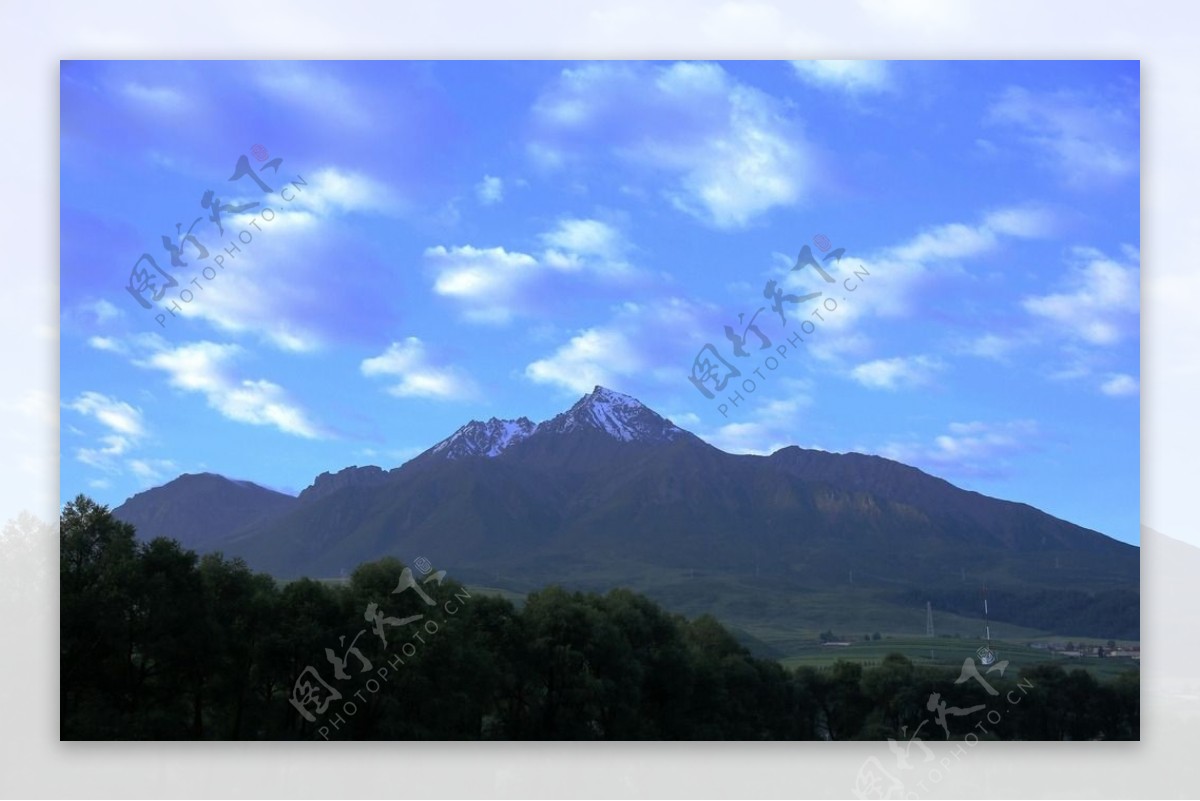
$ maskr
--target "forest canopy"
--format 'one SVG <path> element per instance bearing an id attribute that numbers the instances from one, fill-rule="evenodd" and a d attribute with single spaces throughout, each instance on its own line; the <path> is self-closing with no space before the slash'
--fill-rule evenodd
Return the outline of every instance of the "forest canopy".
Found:
<path id="1" fill-rule="evenodd" d="M 61 739 L 547 739 L 895 739 L 904 742 L 922 725 L 925 739 L 944 737 L 937 721 L 930 725 L 933 693 L 963 709 L 1004 709 L 999 723 L 975 726 L 984 717 L 945 719 L 945 738 L 960 739 L 970 730 L 982 739 L 1138 739 L 1139 683 L 1135 672 L 1103 685 L 1086 672 L 1046 665 L 958 684 L 956 675 L 893 654 L 873 668 L 842 660 L 825 670 L 803 667 L 788 671 L 777 662 L 755 658 L 711 615 L 687 620 L 626 589 L 588 595 L 552 586 L 529 595 L 519 608 L 507 599 L 476 594 L 433 565 L 408 566 L 391 557 L 360 565 L 344 584 L 303 579 L 283 584 L 219 554 L 198 555 L 165 538 L 139 543 L 134 529 L 82 494 L 63 508 L 61 519 Z"/>

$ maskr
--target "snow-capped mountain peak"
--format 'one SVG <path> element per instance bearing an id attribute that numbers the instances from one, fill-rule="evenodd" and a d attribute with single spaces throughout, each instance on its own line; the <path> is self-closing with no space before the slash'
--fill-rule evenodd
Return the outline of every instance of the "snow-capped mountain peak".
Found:
<path id="1" fill-rule="evenodd" d="M 450 460 L 473 457 L 494 458 L 520 442 L 547 434 L 565 434 L 571 432 L 599 431 L 619 441 L 660 443 L 672 441 L 688 433 L 630 396 L 597 385 L 592 392 L 584 396 L 569 409 L 549 420 L 536 424 L 526 417 L 510 420 L 491 418 L 484 422 L 473 420 L 426 452 L 425 456 L 435 455 Z"/>
<path id="2" fill-rule="evenodd" d="M 685 432 L 632 397 L 597 385 L 592 392 L 582 398 L 567 411 L 538 426 L 539 431 L 563 433 L 581 429 L 597 429 L 620 441 L 660 442 L 673 440 Z"/>
<path id="3" fill-rule="evenodd" d="M 453 459 L 471 456 L 495 457 L 512 445 L 525 439 L 537 430 L 537 425 L 524 416 L 514 420 L 503 420 L 493 417 L 485 422 L 473 420 L 431 449 L 432 453 L 440 453 L 448 459 Z"/>

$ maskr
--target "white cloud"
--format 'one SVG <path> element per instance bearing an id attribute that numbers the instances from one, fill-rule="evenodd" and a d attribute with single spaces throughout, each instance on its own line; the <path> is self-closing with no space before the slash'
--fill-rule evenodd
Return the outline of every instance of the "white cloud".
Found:
<path id="1" fill-rule="evenodd" d="M 79 448 L 76 452 L 76 457 L 79 462 L 98 468 L 106 470 L 112 470 L 116 468 L 115 462 L 116 458 L 125 454 L 133 447 L 133 443 L 129 438 L 116 435 L 104 435 L 99 438 L 99 442 L 103 447 Z"/>
<path id="2" fill-rule="evenodd" d="M 907 243 L 892 248 L 889 254 L 898 259 L 919 262 L 943 259 L 959 259 L 978 255 L 994 248 L 996 243 L 995 232 L 986 225 L 974 226 L 956 223 L 934 227 L 921 233 Z"/>
<path id="3" fill-rule="evenodd" d="M 1021 238 L 1043 238 L 1051 235 L 1055 228 L 1055 217 L 1049 210 L 1036 206 L 1019 206 L 999 209 L 985 215 L 983 227 L 995 233 Z"/>
<path id="4" fill-rule="evenodd" d="M 1050 352 L 1055 360 L 1044 370 L 1046 377 L 1058 381 L 1099 381 L 1098 372 L 1111 367 L 1111 347 L 1124 340 L 1138 336 L 1139 255 L 1133 247 L 1121 249 L 1127 260 L 1122 264 L 1091 248 L 1074 248 L 1067 257 L 1067 274 L 1060 280 L 1061 292 L 1023 298 L 1020 305 L 1029 316 L 1026 321 L 999 334 L 989 333 L 958 344 L 953 350 L 958 353 L 1005 362 L 1018 350 Z M 1110 373 L 1099 386 L 1106 394 L 1137 393 L 1137 384 L 1117 379 L 1118 374 Z"/>
<path id="5" fill-rule="evenodd" d="M 144 487 L 160 481 L 177 470 L 176 464 L 170 459 L 130 459 L 127 464 L 129 469 L 139 480 Z"/>
<path id="6" fill-rule="evenodd" d="M 1139 390 L 1139 383 L 1137 379 L 1127 374 L 1112 374 L 1101 384 L 1100 389 L 1103 394 L 1114 397 L 1129 396 L 1138 394 Z"/>
<path id="7" fill-rule="evenodd" d="M 925 469 L 942 476 L 996 477 L 1008 474 L 1011 468 L 1006 457 L 1037 448 L 1041 438 L 1037 422 L 1030 420 L 1016 420 L 997 423 L 987 423 L 978 421 L 949 423 L 945 433 L 936 435 L 929 444 L 913 440 L 889 443 L 877 451 L 882 456 Z"/>
<path id="8" fill-rule="evenodd" d="M 476 185 L 475 189 L 478 202 L 482 205 L 493 205 L 503 201 L 503 182 L 500 178 L 486 174 L 483 179 Z"/>
<path id="9" fill-rule="evenodd" d="M 86 391 L 65 407 L 97 421 L 109 432 L 99 437 L 99 447 L 78 448 L 76 458 L 81 462 L 90 466 L 106 470 L 115 470 L 117 458 L 129 452 L 146 433 L 142 411 L 127 403 L 97 392 Z"/>
<path id="10" fill-rule="evenodd" d="M 920 232 L 909 241 L 889 248 L 886 255 L 896 259 L 919 262 L 970 258 L 996 250 L 1004 237 L 1019 239 L 1040 239 L 1052 235 L 1056 229 L 1057 217 L 1052 210 L 1038 205 L 1028 204 L 995 209 L 985 213 L 981 221 L 975 224 L 953 223 L 932 226 Z"/>
<path id="11" fill-rule="evenodd" d="M 552 248 L 561 249 L 585 256 L 616 257 L 623 248 L 623 243 L 620 235 L 616 229 L 606 223 L 592 219 L 562 219 L 555 229 L 541 235 L 542 241 Z"/>
<path id="12" fill-rule="evenodd" d="M 293 402 L 282 387 L 270 381 L 243 379 L 234 375 L 231 364 L 244 353 L 240 346 L 202 341 L 190 343 L 172 348 L 163 343 L 160 338 L 144 338 L 140 341 L 148 346 L 149 354 L 133 362 L 138 366 L 166 372 L 170 386 L 185 391 L 203 394 L 210 407 L 229 419 L 247 424 L 272 426 L 285 433 L 307 438 L 321 438 L 323 434 L 302 408 Z"/>
<path id="13" fill-rule="evenodd" d="M 118 434 L 135 438 L 140 437 L 145 433 L 142 412 L 129 404 L 96 392 L 89 391 L 83 393 L 66 407 L 88 416 L 93 417 L 105 426 Z"/>
<path id="14" fill-rule="evenodd" d="M 184 109 L 187 104 L 185 95 L 172 87 L 160 86 L 149 86 L 135 82 L 128 82 L 121 87 L 121 91 L 124 96 L 148 107 L 155 112 L 175 112 Z"/>
<path id="15" fill-rule="evenodd" d="M 540 311 L 546 295 L 546 282 L 556 274 L 584 274 L 603 281 L 626 281 L 636 276 L 635 271 L 623 257 L 627 245 L 617 228 L 598 220 L 566 218 L 559 221 L 554 229 L 540 235 L 539 240 L 548 247 L 537 256 L 500 247 L 478 248 L 470 245 L 429 247 L 423 255 L 434 276 L 434 292 L 459 302 L 465 319 L 474 323 L 503 324 L 520 315 Z"/>
<path id="16" fill-rule="evenodd" d="M 266 61 L 256 63 L 250 82 L 270 97 L 316 115 L 316 119 L 333 122 L 346 127 L 361 129 L 371 125 L 372 117 L 367 110 L 369 104 L 353 86 L 337 79 L 328 67 L 317 62 L 310 64 L 280 61 Z"/>
<path id="17" fill-rule="evenodd" d="M 209 403 L 230 419 L 255 425 L 271 425 L 283 432 L 309 438 L 318 438 L 322 436 L 299 407 L 291 403 L 282 387 L 266 380 L 243 380 L 238 383 L 218 388 L 215 392 L 207 393 Z"/>
<path id="18" fill-rule="evenodd" d="M 95 442 L 88 446 L 75 448 L 75 458 L 79 462 L 108 474 L 120 474 L 132 469 L 137 460 L 128 458 L 147 436 L 147 428 L 142 410 L 126 402 L 97 392 L 82 392 L 73 402 L 61 403 L 61 407 L 91 418 L 101 425 L 105 433 L 96 436 Z M 102 490 L 112 487 L 111 479 L 94 475 L 86 483 L 93 489 Z M 65 424 L 62 429 L 76 437 L 86 437 L 89 435 L 73 425 Z M 54 405 L 48 406 L 52 412 Z"/>
<path id="19" fill-rule="evenodd" d="M 985 138 L 975 138 L 975 144 L 981 155 L 987 158 L 995 156 L 999 151 L 998 146 L 990 140 Z"/>
<path id="20" fill-rule="evenodd" d="M 853 94 L 881 92 L 892 88 L 892 81 L 888 62 L 864 60 L 811 60 L 790 62 L 795 72 L 802 80 L 819 87 L 840 90 Z"/>
<path id="21" fill-rule="evenodd" d="M 111 320 L 125 316 L 125 312 L 109 301 L 102 299 L 94 302 L 89 307 L 95 316 L 97 324 L 102 325 Z"/>
<path id="22" fill-rule="evenodd" d="M 1100 101 L 1069 92 L 1033 92 L 1020 87 L 1009 87 L 990 108 L 987 119 L 993 123 L 1010 125 L 1021 131 L 1026 142 L 1041 154 L 1048 167 L 1060 173 L 1067 184 L 1081 188 L 1136 175 L 1138 171 L 1138 112 L 1135 99 L 1124 104 L 1111 100 Z"/>
<path id="23" fill-rule="evenodd" d="M 929 383 L 935 373 L 942 369 L 943 364 L 931 357 L 920 355 L 911 357 L 899 357 L 876 360 L 855 366 L 850 372 L 851 378 L 868 388 L 892 391 L 923 386 Z"/>
<path id="24" fill-rule="evenodd" d="M 302 186 L 303 199 L 298 192 L 292 202 L 298 204 L 298 208 L 320 217 L 360 213 L 369 213 L 396 216 L 406 211 L 406 204 L 393 189 L 361 172 L 326 166 L 314 171 L 309 175 L 303 176 L 308 185 Z"/>
<path id="25" fill-rule="evenodd" d="M 1049 209 L 1034 205 L 1023 205 L 995 209 L 984 214 L 981 222 L 975 224 L 951 223 L 928 227 L 906 242 L 887 249 L 886 256 L 891 259 L 919 263 L 942 260 L 957 260 L 969 258 L 996 251 L 1004 237 L 1020 239 L 1035 239 L 1049 237 L 1056 228 L 1056 215 Z"/>
<path id="26" fill-rule="evenodd" d="M 557 385 L 578 392 L 587 393 L 596 385 L 612 386 L 621 384 L 617 377 L 633 375 L 644 368 L 643 358 L 637 347 L 623 331 L 610 328 L 597 327 L 584 330 L 562 346 L 550 357 L 532 362 L 526 368 L 525 375 L 536 383 Z"/>
<path id="27" fill-rule="evenodd" d="M 850 359 L 865 358 L 873 348 L 872 339 L 860 332 L 840 329 L 831 325 L 829 329 L 837 334 L 812 340 L 807 343 L 809 352 L 817 360 L 837 366 Z M 826 324 L 832 322 L 833 316 L 826 316 Z"/>
<path id="28" fill-rule="evenodd" d="M 88 340 L 89 346 L 95 349 L 117 353 L 125 353 L 124 345 L 117 339 L 113 337 L 92 336 Z"/>
<path id="29" fill-rule="evenodd" d="M 1070 336 L 1092 345 L 1111 345 L 1130 335 L 1135 335 L 1139 305 L 1139 266 L 1133 263 L 1122 264 L 1093 249 L 1078 248 L 1074 251 L 1065 291 L 1047 295 L 1026 297 L 1021 304 L 1028 312 L 1056 326 Z"/>
<path id="30" fill-rule="evenodd" d="M 521 310 L 521 290 L 541 267 L 536 259 L 528 254 L 516 252 L 510 253 L 501 247 L 481 249 L 469 245 L 448 248 L 441 246 L 427 248 L 423 257 L 436 273 L 434 292 L 451 298 L 462 304 L 464 317 L 469 321 L 484 323 L 505 323 Z"/>
<path id="31" fill-rule="evenodd" d="M 324 167 L 301 174 L 307 185 L 293 186 L 292 201 L 276 205 L 272 219 L 267 221 L 260 206 L 243 213 L 222 215 L 226 241 L 245 235 L 231 254 L 221 252 L 230 243 L 216 237 L 203 239 L 210 254 L 204 259 L 186 247 L 187 267 L 168 268 L 181 285 L 168 293 L 154 313 L 164 315 L 167 329 L 179 318 L 204 321 L 223 333 L 256 335 L 272 346 L 288 352 L 311 352 L 320 348 L 329 340 L 343 335 L 348 317 L 372 322 L 388 320 L 387 309 L 383 296 L 370 292 L 379 285 L 369 271 L 346 271 L 338 263 L 361 256 L 343 223 L 347 216 L 369 214 L 394 215 L 402 212 L 405 204 L 389 188 L 361 173 L 333 167 Z M 277 190 L 283 185 L 286 161 L 278 179 L 268 176 L 268 183 Z M 233 203 L 259 201 L 261 197 L 225 198 Z M 192 300 L 184 303 L 180 295 L 186 288 Z"/>
<path id="32" fill-rule="evenodd" d="M 713 430 L 704 430 L 695 432 L 712 445 L 729 453 L 767 455 L 788 446 L 797 444 L 799 435 L 803 428 L 803 412 L 812 404 L 812 387 L 808 381 L 797 379 L 784 379 L 779 384 L 786 397 L 770 399 L 755 399 L 740 411 L 729 411 L 730 416 L 745 415 L 747 419 L 726 423 Z"/>
<path id="33" fill-rule="evenodd" d="M 1056 227 L 1056 216 L 1051 210 L 1031 204 L 990 210 L 976 223 L 948 223 L 927 227 L 906 241 L 863 254 L 854 251 L 852 242 L 832 244 L 849 248 L 840 261 L 841 279 L 863 268 L 869 274 L 854 281 L 863 287 L 821 323 L 822 328 L 837 332 L 847 349 L 853 340 L 847 339 L 855 325 L 866 317 L 903 317 L 911 312 L 914 298 L 936 281 L 965 275 L 960 262 L 1000 251 L 1007 239 L 1039 238 L 1050 234 Z M 802 295 L 837 285 L 824 284 L 812 269 L 792 270 L 797 254 L 778 254 L 773 272 L 786 292 Z M 823 342 L 820 347 L 831 353 L 837 345 Z M 827 271 L 837 265 L 827 262 Z"/>
<path id="34" fill-rule="evenodd" d="M 1024 338 L 1004 336 L 992 334 L 984 334 L 960 345 L 957 350 L 961 353 L 968 355 L 1000 361 L 1004 361 L 1010 353 L 1027 343 Z"/>
<path id="35" fill-rule="evenodd" d="M 529 154 L 546 169 L 559 169 L 581 159 L 580 153 L 604 152 L 622 165 L 641 171 L 666 172 L 676 180 L 665 196 L 677 208 L 723 230 L 741 228 L 772 209 L 797 203 L 813 182 L 812 158 L 799 125 L 781 101 L 738 81 L 716 64 L 680 62 L 664 66 L 627 63 L 596 63 L 565 69 L 553 87 L 539 98 L 532 111 L 540 129 L 529 145 Z"/>
<path id="36" fill-rule="evenodd" d="M 525 376 L 535 382 L 559 387 L 572 392 L 588 392 L 597 384 L 636 394 L 643 388 L 678 385 L 686 368 L 714 325 L 716 310 L 710 307 L 702 307 L 683 299 L 671 297 L 649 304 L 625 303 L 606 322 L 579 331 L 549 355 L 526 366 Z"/>
<path id="37" fill-rule="evenodd" d="M 400 381 L 387 388 L 389 393 L 398 397 L 418 397 L 445 400 L 463 400 L 478 397 L 479 391 L 475 383 L 462 369 L 452 366 L 439 366 L 431 363 L 424 343 L 418 337 L 408 337 L 404 341 L 392 343 L 385 352 L 378 356 L 366 359 L 361 364 L 360 368 L 365 377 L 381 376 L 398 377 Z"/>

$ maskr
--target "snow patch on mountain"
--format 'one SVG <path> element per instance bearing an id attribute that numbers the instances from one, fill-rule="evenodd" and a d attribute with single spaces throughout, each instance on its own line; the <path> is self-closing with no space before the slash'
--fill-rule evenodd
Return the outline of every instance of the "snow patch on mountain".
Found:
<path id="1" fill-rule="evenodd" d="M 524 417 L 514 420 L 490 419 L 484 422 L 474 420 L 462 427 L 452 435 L 430 449 L 429 453 L 439 454 L 448 459 L 475 457 L 495 457 L 514 445 L 538 434 L 596 429 L 622 442 L 669 442 L 685 434 L 684 430 L 659 415 L 631 396 L 598 386 L 569 409 L 550 420 L 537 424 Z"/>
<path id="2" fill-rule="evenodd" d="M 441 453 L 449 459 L 477 456 L 495 457 L 512 445 L 525 439 L 537 429 L 537 425 L 524 416 L 515 420 L 502 420 L 494 417 L 485 422 L 471 421 L 432 449 L 432 453 Z"/>
<path id="3" fill-rule="evenodd" d="M 632 397 L 597 385 L 592 393 L 585 396 L 567 411 L 547 422 L 540 424 L 539 431 L 549 431 L 563 433 L 579 429 L 592 428 L 598 429 L 621 441 L 630 442 L 668 442 L 684 434 L 684 430 L 659 415 Z"/>

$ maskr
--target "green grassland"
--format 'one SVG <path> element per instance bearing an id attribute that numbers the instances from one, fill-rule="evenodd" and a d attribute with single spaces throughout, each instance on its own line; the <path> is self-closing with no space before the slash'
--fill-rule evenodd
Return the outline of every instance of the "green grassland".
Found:
<path id="1" fill-rule="evenodd" d="M 773 589 L 750 576 L 742 580 L 714 577 L 699 578 L 684 570 L 668 576 L 660 570 L 619 584 L 643 593 L 672 610 L 691 617 L 710 612 L 756 655 L 777 659 L 788 669 L 803 665 L 824 669 L 840 659 L 873 666 L 890 653 L 900 653 L 919 665 L 941 666 L 954 672 L 983 644 L 984 620 L 934 611 L 935 638 L 925 637 L 926 609 L 898 607 L 878 589 L 847 587 L 837 590 Z M 1046 663 L 1060 664 L 1066 670 L 1082 667 L 1099 679 L 1111 678 L 1124 671 L 1138 668 L 1138 661 L 1127 658 L 1068 657 L 1028 646 L 1035 641 L 1107 646 L 1105 639 L 1059 635 L 994 620 L 990 622 L 994 648 L 1012 669 Z M 499 587 L 469 586 L 473 593 L 505 598 L 520 606 L 526 593 Z M 852 643 L 848 646 L 824 646 L 818 637 L 830 630 L 840 639 Z M 603 581 L 597 581 L 592 591 L 603 591 Z M 1117 640 L 1116 645 L 1133 645 L 1135 641 Z M 863 639 L 879 632 L 880 640 Z"/>
<path id="2" fill-rule="evenodd" d="M 924 606 L 898 606 L 884 588 L 850 584 L 835 589 L 780 586 L 751 574 L 740 576 L 704 574 L 698 571 L 672 570 L 625 564 L 619 576 L 603 570 L 572 580 L 572 588 L 601 593 L 620 586 L 642 593 L 671 610 L 691 618 L 711 613 L 757 656 L 776 659 L 788 669 L 803 665 L 823 669 L 842 659 L 873 667 L 891 653 L 900 653 L 919 665 L 938 666 L 954 672 L 983 644 L 984 626 L 983 618 L 957 615 L 933 609 L 936 637 L 925 637 L 926 613 Z M 1054 634 L 993 619 L 990 624 L 994 648 L 1013 670 L 1049 662 L 1069 670 L 1080 666 L 1102 681 L 1138 667 L 1138 661 L 1128 658 L 1069 657 L 1029 646 L 1032 642 L 1107 646 L 1108 639 Z M 522 586 L 504 576 L 496 576 L 504 586 L 467 584 L 473 594 L 507 599 L 519 607 L 535 586 Z M 820 633 L 830 631 L 850 646 L 827 646 L 820 643 Z M 345 577 L 322 580 L 332 584 L 345 583 Z M 1115 640 L 1121 646 L 1137 644 L 1130 640 Z M 865 639 L 879 633 L 880 639 Z"/>

